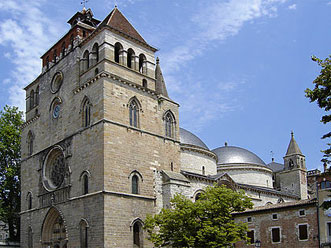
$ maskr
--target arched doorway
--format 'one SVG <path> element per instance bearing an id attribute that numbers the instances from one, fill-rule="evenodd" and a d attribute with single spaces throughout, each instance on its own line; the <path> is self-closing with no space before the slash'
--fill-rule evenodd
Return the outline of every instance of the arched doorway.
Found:
<path id="1" fill-rule="evenodd" d="M 53 207 L 48 212 L 44 220 L 42 228 L 42 247 L 45 248 L 66 248 L 68 242 L 66 225 L 63 217 L 57 209 Z"/>

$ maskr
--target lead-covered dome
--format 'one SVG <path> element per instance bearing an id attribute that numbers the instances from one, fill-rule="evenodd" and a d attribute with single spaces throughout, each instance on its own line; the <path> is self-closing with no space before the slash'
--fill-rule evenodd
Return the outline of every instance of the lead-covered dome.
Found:
<path id="1" fill-rule="evenodd" d="M 218 159 L 218 164 L 252 164 L 261 165 L 265 166 L 265 164 L 262 159 L 261 159 L 255 154 L 243 148 L 233 146 L 229 146 L 225 145 L 225 146 L 217 148 L 211 151 L 213 152 L 217 155 Z"/>
<path id="2" fill-rule="evenodd" d="M 202 140 L 192 133 L 182 128 L 180 128 L 180 141 L 182 144 L 186 144 L 196 146 L 209 150 L 209 149 L 205 143 Z"/>

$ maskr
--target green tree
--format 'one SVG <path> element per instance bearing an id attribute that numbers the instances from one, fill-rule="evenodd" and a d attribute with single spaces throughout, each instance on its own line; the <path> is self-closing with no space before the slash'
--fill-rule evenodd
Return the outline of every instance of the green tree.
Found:
<path id="1" fill-rule="evenodd" d="M 250 199 L 242 192 L 237 192 L 222 186 L 215 185 L 212 187 L 207 187 L 198 200 L 194 202 L 179 194 L 175 195 L 171 201 L 172 207 L 168 209 L 162 209 L 160 213 L 153 216 L 147 216 L 144 227 L 147 231 L 149 235 L 148 239 L 153 242 L 156 247 L 162 247 L 170 245 L 175 248 L 180 247 L 213 248 L 226 247 L 240 240 L 247 240 L 247 225 L 241 222 L 236 223 L 232 217 L 232 213 L 242 211 L 253 206 Z"/>
<path id="2" fill-rule="evenodd" d="M 328 113 L 321 117 L 321 122 L 325 124 L 329 123 L 331 120 L 331 116 L 329 112 L 331 108 L 331 54 L 328 59 L 322 60 L 312 55 L 312 60 L 318 63 L 319 66 L 321 66 L 321 70 L 319 76 L 312 83 L 316 86 L 312 89 L 307 88 L 305 91 L 306 97 L 310 99 L 310 102 L 317 102 L 318 106 L 323 109 Z M 328 142 L 328 148 L 322 151 L 324 154 L 324 158 L 320 161 L 330 163 L 331 149 L 331 144 Z M 331 138 L 331 131 L 322 136 L 322 139 Z"/>
<path id="3" fill-rule="evenodd" d="M 9 232 L 9 239 L 13 241 L 19 241 L 20 221 L 19 215 L 20 207 L 20 162 L 21 158 L 20 147 L 20 133 L 21 135 L 20 127 L 23 123 L 22 112 L 18 111 L 18 107 L 11 107 L 6 105 L 2 111 L 0 111 L 0 220 L 8 224 Z"/>

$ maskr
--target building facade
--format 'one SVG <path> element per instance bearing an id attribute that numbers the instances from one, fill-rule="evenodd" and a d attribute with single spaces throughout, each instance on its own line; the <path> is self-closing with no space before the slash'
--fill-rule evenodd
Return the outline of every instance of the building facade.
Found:
<path id="1" fill-rule="evenodd" d="M 84 8 L 69 20 L 70 30 L 42 56 L 42 72 L 33 82 L 26 86 L 26 121 L 22 127 L 21 206 L 21 247 L 63 248 L 76 247 L 153 247 L 142 230 L 145 215 L 157 213 L 162 207 L 168 207 L 171 197 L 176 193 L 181 193 L 194 201 L 205 187 L 215 183 L 224 184 L 234 189 L 243 189 L 257 207 L 295 202 L 308 199 L 305 159 L 292 135 L 283 164 L 266 164 L 255 154 L 243 148 L 227 145 L 211 150 L 195 135 L 179 126 L 178 104 L 169 97 L 158 58 L 154 58 L 156 49 L 149 45 L 116 7 L 103 21 L 95 19 L 91 10 Z"/>

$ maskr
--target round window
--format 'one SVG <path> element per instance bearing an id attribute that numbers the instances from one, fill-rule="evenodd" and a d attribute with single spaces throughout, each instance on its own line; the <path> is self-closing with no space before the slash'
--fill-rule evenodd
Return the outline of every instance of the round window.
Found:
<path id="1" fill-rule="evenodd" d="M 43 183 L 46 189 L 51 190 L 53 190 L 61 186 L 63 182 L 65 175 L 65 164 L 63 152 L 61 148 L 57 147 L 52 150 L 51 150 L 47 156 L 43 166 Z"/>
<path id="2" fill-rule="evenodd" d="M 57 103 L 55 105 L 54 103 L 53 112 L 53 118 L 58 118 L 60 113 L 60 108 L 61 110 L 60 105 L 61 104 Z"/>
<path id="3" fill-rule="evenodd" d="M 63 76 L 62 72 L 57 72 L 53 77 L 51 84 L 51 91 L 53 94 L 57 92 L 60 88 L 62 84 L 63 80 Z"/>

